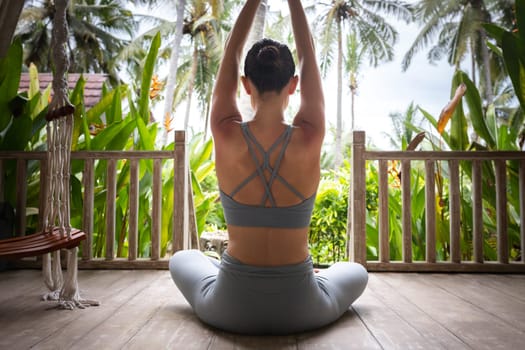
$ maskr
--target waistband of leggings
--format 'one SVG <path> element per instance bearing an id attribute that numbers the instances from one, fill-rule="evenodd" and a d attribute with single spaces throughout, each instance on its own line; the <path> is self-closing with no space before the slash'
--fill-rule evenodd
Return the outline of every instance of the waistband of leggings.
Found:
<path id="1" fill-rule="evenodd" d="M 273 275 L 286 275 L 288 276 L 298 274 L 310 273 L 313 269 L 312 260 L 310 254 L 302 263 L 276 266 L 260 266 L 244 264 L 230 255 L 225 251 L 222 255 L 221 264 L 223 268 L 243 273 Z"/>

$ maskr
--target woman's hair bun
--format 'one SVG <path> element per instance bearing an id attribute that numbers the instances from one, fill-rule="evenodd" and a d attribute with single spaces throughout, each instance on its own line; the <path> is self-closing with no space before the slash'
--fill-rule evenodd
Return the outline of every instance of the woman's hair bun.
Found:
<path id="1" fill-rule="evenodd" d="M 276 46 L 272 45 L 270 45 L 262 47 L 258 53 L 257 58 L 260 64 L 270 66 L 270 65 L 274 65 L 277 63 L 279 56 L 279 50 Z"/>

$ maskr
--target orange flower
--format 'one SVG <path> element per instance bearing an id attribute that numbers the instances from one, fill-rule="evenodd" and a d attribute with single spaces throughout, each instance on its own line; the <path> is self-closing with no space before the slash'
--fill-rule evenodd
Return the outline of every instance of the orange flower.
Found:
<path id="1" fill-rule="evenodd" d="M 393 160 L 389 160 L 388 163 L 388 173 L 392 178 L 392 186 L 395 188 L 400 188 L 401 186 L 401 176 L 400 172 L 397 167 L 397 161 Z"/>
<path id="2" fill-rule="evenodd" d="M 152 82 L 151 84 L 149 96 L 151 100 L 155 99 L 163 88 L 164 87 L 164 83 L 159 80 L 158 75 L 154 74 L 152 78 Z"/>
<path id="3" fill-rule="evenodd" d="M 172 123 L 173 121 L 173 117 L 168 114 L 170 113 L 166 113 L 163 124 L 165 129 L 168 131 L 166 132 L 171 132 L 173 129 Z"/>
<path id="4" fill-rule="evenodd" d="M 451 101 L 445 106 L 441 112 L 438 122 L 437 129 L 440 135 L 443 133 L 444 129 L 451 117 L 459 102 L 465 93 L 466 91 L 466 85 L 462 82 L 457 88 L 453 97 Z"/>

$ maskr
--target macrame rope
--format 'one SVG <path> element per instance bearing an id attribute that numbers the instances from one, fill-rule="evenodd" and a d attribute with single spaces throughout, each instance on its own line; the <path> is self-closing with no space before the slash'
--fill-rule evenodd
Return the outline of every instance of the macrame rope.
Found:
<path id="1" fill-rule="evenodd" d="M 54 227 L 58 227 L 62 236 L 66 235 L 70 236 L 71 231 L 70 222 L 70 200 L 69 181 L 71 142 L 71 137 L 73 125 L 73 115 L 74 109 L 68 98 L 68 91 L 67 72 L 69 68 L 69 60 L 66 49 L 68 33 L 66 17 L 66 12 L 69 0 L 55 0 L 55 7 L 56 11 L 53 32 L 52 45 L 54 64 L 52 88 L 53 86 L 53 97 L 49 106 L 47 132 L 47 142 L 48 146 L 47 159 L 49 166 L 46 178 L 48 191 L 44 217 L 44 230 L 51 233 Z"/>

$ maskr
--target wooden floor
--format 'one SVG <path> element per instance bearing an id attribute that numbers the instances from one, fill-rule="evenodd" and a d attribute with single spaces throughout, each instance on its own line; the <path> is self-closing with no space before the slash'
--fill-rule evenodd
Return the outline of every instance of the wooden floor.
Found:
<path id="1" fill-rule="evenodd" d="M 167 271 L 80 271 L 79 278 L 83 296 L 100 300 L 101 306 L 83 310 L 70 311 L 51 309 L 53 303 L 40 301 L 39 297 L 43 290 L 40 271 L 30 270 L 0 272 L 0 349 L 269 349 L 525 349 L 525 275 L 435 274 L 407 274 L 379 273 L 371 274 L 367 290 L 338 322 L 318 331 L 283 337 L 254 337 L 234 335 L 214 330 L 200 323 L 173 283 Z"/>

